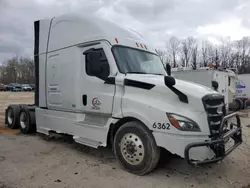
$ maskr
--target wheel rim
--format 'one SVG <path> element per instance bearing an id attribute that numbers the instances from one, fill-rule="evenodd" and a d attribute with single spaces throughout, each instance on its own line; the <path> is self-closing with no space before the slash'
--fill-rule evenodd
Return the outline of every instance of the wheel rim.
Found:
<path id="1" fill-rule="evenodd" d="M 20 115 L 20 125 L 24 130 L 27 126 L 28 120 L 27 116 L 25 112 L 22 112 Z"/>
<path id="2" fill-rule="evenodd" d="M 14 120 L 14 114 L 12 109 L 9 109 L 8 112 L 8 116 L 7 117 L 9 125 L 10 124 L 12 124 Z"/>
<path id="3" fill-rule="evenodd" d="M 136 135 L 132 133 L 129 133 L 124 135 L 121 141 L 121 151 L 122 155 L 127 162 L 132 165 L 136 165 L 140 163 L 141 163 L 144 158 L 145 152 L 143 144 L 140 138 Z"/>

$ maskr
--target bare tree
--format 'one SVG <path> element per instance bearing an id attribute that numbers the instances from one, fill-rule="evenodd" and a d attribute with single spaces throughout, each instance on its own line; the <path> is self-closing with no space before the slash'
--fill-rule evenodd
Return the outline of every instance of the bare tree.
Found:
<path id="1" fill-rule="evenodd" d="M 192 52 L 196 42 L 194 38 L 192 37 L 188 37 L 188 38 L 183 40 L 181 44 L 182 59 L 186 60 L 185 61 L 185 67 L 188 66 Z"/>
<path id="2" fill-rule="evenodd" d="M 198 47 L 196 43 L 193 47 L 192 52 L 192 66 L 194 70 L 197 68 L 197 64 L 198 52 Z"/>
<path id="3" fill-rule="evenodd" d="M 177 56 L 179 52 L 180 44 L 180 42 L 178 38 L 173 36 L 173 37 L 170 38 L 167 43 L 167 49 L 172 59 L 173 65 L 173 67 L 176 67 L 177 65 Z"/>
<path id="4" fill-rule="evenodd" d="M 220 64 L 224 66 L 235 67 L 239 70 L 239 73 L 250 73 L 250 37 L 244 37 L 240 40 L 233 42 L 228 38 L 222 38 L 220 46 L 213 45 L 206 40 L 203 41 L 200 49 L 197 42 L 193 37 L 189 37 L 181 41 L 176 37 L 172 36 L 166 43 L 166 50 L 156 50 L 164 64 L 168 63 L 172 65 L 172 67 L 178 67 L 178 60 L 184 68 L 190 64 L 194 69 L 199 64 L 206 66 L 211 63 L 215 63 L 217 67 L 221 65 Z M 32 59 L 25 57 L 21 57 L 15 56 L 0 64 L 0 82 L 6 84 L 13 82 L 22 83 L 35 83 L 34 63 Z"/>
<path id="5" fill-rule="evenodd" d="M 241 40 L 237 41 L 236 42 L 236 47 L 239 54 L 241 60 L 240 64 L 245 65 L 246 65 L 246 60 L 247 58 L 250 54 L 250 37 L 243 37 Z"/>
<path id="6" fill-rule="evenodd" d="M 219 53 L 217 48 L 216 47 L 215 52 L 214 60 L 216 67 L 219 67 L 220 64 L 219 59 Z"/>
<path id="7" fill-rule="evenodd" d="M 239 59 L 240 57 L 238 52 L 234 52 L 236 53 L 231 53 L 230 57 L 231 55 L 229 62 L 229 67 L 233 68 L 234 67 L 238 67 L 239 65 Z"/>
<path id="8" fill-rule="evenodd" d="M 0 72 L 1 76 L 0 78 L 2 83 L 8 84 L 9 83 L 34 83 L 35 79 L 34 70 L 34 63 L 32 59 L 28 58 L 21 57 L 15 56 L 2 64 L 0 67 Z"/>
<path id="9" fill-rule="evenodd" d="M 185 61 L 185 57 L 183 56 L 180 57 L 181 65 L 183 67 L 185 67 L 186 66 Z"/>
<path id="10" fill-rule="evenodd" d="M 216 57 L 217 53 L 216 55 L 217 51 L 217 48 L 211 44 L 209 42 L 207 47 L 208 49 L 208 62 L 207 66 L 210 64 L 216 63 L 215 62 Z M 218 60 L 218 57 L 217 58 Z"/>
<path id="11" fill-rule="evenodd" d="M 7 61 L 6 72 L 8 77 L 6 78 L 8 78 L 10 82 L 17 82 L 17 73 L 18 61 L 18 57 L 16 56 L 12 58 Z"/>
<path id="12" fill-rule="evenodd" d="M 164 66 L 168 63 L 170 63 L 170 60 L 167 52 L 163 50 L 157 49 L 157 51 L 156 49 L 157 53 L 159 56 L 164 65 Z"/>
<path id="13" fill-rule="evenodd" d="M 156 51 L 162 61 L 163 61 L 163 58 L 166 54 L 166 52 L 162 50 L 158 49 L 156 49 Z"/>
<path id="14" fill-rule="evenodd" d="M 221 39 L 220 52 L 220 56 L 221 66 L 223 67 L 230 66 L 229 64 L 231 56 L 232 50 L 232 45 L 231 41 L 229 37 L 226 37 Z"/>
<path id="15" fill-rule="evenodd" d="M 213 57 L 213 48 L 211 44 L 206 40 L 203 40 L 202 43 L 201 53 L 202 59 L 202 63 L 204 67 L 208 66 L 209 62 L 210 64 L 211 62 L 210 58 Z"/>

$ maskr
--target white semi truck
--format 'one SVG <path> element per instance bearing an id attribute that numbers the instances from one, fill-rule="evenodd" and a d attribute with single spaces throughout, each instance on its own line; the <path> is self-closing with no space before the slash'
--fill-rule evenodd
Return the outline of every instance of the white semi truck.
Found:
<path id="1" fill-rule="evenodd" d="M 34 54 L 36 82 L 35 99 L 35 104 L 31 105 L 24 104 L 14 105 L 9 105 L 6 111 L 6 124 L 11 128 L 19 128 L 24 135 L 34 131 L 47 135 L 53 132 L 72 135 L 75 142 L 96 148 L 101 147 L 112 146 L 115 156 L 123 167 L 129 172 L 140 175 L 147 174 L 155 168 L 159 160 L 161 147 L 184 158 L 188 164 L 193 165 L 216 162 L 221 160 L 242 143 L 242 132 L 239 115 L 236 113 L 226 114 L 224 96 L 209 88 L 189 82 L 176 79 L 171 76 L 171 69 L 165 69 L 158 55 L 149 43 L 136 33 L 99 18 L 92 16 L 62 15 L 56 17 L 34 21 L 34 27 L 35 37 Z M 234 145 L 225 150 L 228 138 L 234 139 Z M 237 118 L 236 122 L 228 124 L 231 118 Z"/>
<path id="2" fill-rule="evenodd" d="M 236 104 L 236 107 L 238 110 L 248 108 L 250 104 L 250 74 L 239 74 L 236 81 L 236 92 L 234 96 Z"/>
<path id="3" fill-rule="evenodd" d="M 172 71 L 173 75 L 175 78 L 183 80 L 197 83 L 213 89 L 217 91 L 224 96 L 227 111 L 228 110 L 230 109 L 228 108 L 236 105 L 232 105 L 235 103 L 234 98 L 234 97 L 236 93 L 236 84 L 237 76 L 232 70 L 226 69 L 222 69 L 216 68 L 212 65 L 211 67 L 201 67 L 194 69 L 191 67 L 183 67 L 173 68 Z M 235 107 L 234 108 L 235 111 Z"/>

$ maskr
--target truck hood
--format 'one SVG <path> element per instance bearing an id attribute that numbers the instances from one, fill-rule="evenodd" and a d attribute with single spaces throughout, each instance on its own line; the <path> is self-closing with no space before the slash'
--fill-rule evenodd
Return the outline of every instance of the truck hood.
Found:
<path id="1" fill-rule="evenodd" d="M 189 105 L 190 103 L 189 108 L 192 108 L 193 110 L 204 111 L 204 109 L 201 98 L 208 94 L 218 94 L 217 92 L 210 88 L 193 82 L 185 81 L 177 79 L 175 79 L 175 83 L 174 87 L 183 93 L 188 97 Z M 173 96 L 180 102 L 176 94 L 172 91 L 165 85 L 164 76 L 160 75 L 144 74 L 127 74 L 125 78 L 126 79 L 142 82 L 147 83 L 154 85 L 154 86 L 151 90 L 151 91 L 164 94 L 168 94 L 172 93 L 172 97 Z M 175 100 L 173 101 L 167 101 L 174 104 L 173 104 L 174 106 L 177 101 Z"/>

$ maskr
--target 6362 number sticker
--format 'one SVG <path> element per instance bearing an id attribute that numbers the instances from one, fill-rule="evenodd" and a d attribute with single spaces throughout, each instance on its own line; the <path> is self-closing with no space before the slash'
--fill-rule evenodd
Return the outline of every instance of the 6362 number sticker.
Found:
<path id="1" fill-rule="evenodd" d="M 168 123 L 156 123 L 156 121 L 153 125 L 153 128 L 156 129 L 170 130 L 170 124 Z"/>

